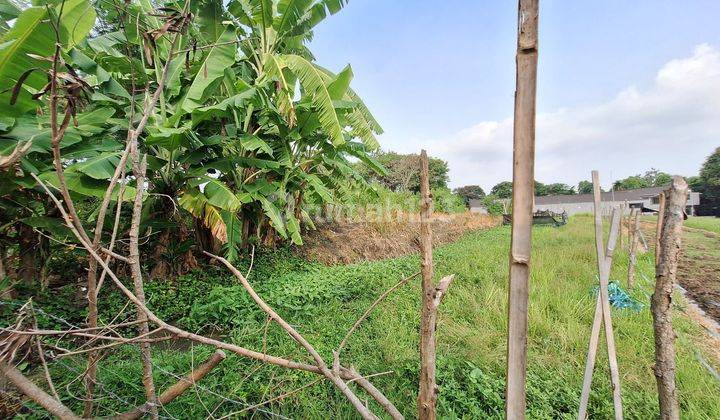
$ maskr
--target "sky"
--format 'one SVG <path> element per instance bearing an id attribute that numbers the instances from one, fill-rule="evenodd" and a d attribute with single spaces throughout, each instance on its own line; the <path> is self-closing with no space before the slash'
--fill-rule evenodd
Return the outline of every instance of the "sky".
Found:
<path id="1" fill-rule="evenodd" d="M 613 181 L 654 168 L 674 174 L 696 175 L 705 158 L 720 144 L 720 25 L 720 0 L 605 0 L 601 1 L 541 0 L 540 18 L 536 148 L 536 180 L 546 183 L 561 182 L 572 185 L 590 177 L 590 170 L 598 168 L 604 187 Z M 450 163 L 450 187 L 478 184 L 488 191 L 495 183 L 512 178 L 512 127 L 517 19 L 517 2 L 512 0 L 353 0 L 342 10 L 319 25 L 310 46 L 319 64 L 337 71 L 351 63 L 355 75 L 352 84 L 386 131 L 378 138 L 384 150 L 415 154 L 422 148 Z"/>

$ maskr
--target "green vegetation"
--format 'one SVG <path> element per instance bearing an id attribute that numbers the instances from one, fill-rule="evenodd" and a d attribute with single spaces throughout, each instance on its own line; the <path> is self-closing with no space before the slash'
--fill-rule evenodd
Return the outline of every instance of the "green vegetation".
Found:
<path id="1" fill-rule="evenodd" d="M 720 147 L 718 147 L 706 160 L 700 170 L 699 176 L 689 178 L 688 182 L 693 191 L 701 192 L 701 202 L 698 210 L 701 215 L 709 215 L 720 216 Z"/>
<path id="2" fill-rule="evenodd" d="M 701 216 L 699 217 L 691 217 L 684 221 L 684 226 L 692 228 L 701 229 L 713 232 L 720 235 L 720 218 L 712 216 Z"/>
<path id="3" fill-rule="evenodd" d="M 30 174 L 58 186 L 51 150 L 51 126 L 48 81 L 55 42 L 53 23 L 60 27 L 57 41 L 61 47 L 58 119 L 70 123 L 59 144 L 68 188 L 76 200 L 94 204 L 82 222 L 94 227 L 97 208 L 120 162 L 130 132 L 138 127 L 144 113 L 148 118 L 139 141 L 140 154 L 148 159 L 148 190 L 143 205 L 141 236 L 152 233 L 143 250 L 160 264 L 167 248 L 213 250 L 234 259 L 241 248 L 260 241 L 270 245 L 280 241 L 302 244 L 301 228 L 312 224 L 306 209 L 328 203 L 343 203 L 353 190 L 367 187 L 366 178 L 358 172 L 358 165 L 380 174 L 385 170 L 370 154 L 380 147 L 374 135 L 383 131 L 358 95 L 349 87 L 354 73 L 349 65 L 335 74 L 316 63 L 307 43 L 312 39 L 314 27 L 347 4 L 342 0 L 279 1 L 255 0 L 223 2 L 219 0 L 95 2 L 68 0 L 22 6 L 22 10 L 9 3 L 0 14 L 0 80 L 4 89 L 0 97 L 0 156 L 9 157 L 15 150 L 22 159 L 0 166 L 0 258 L 5 257 L 5 249 L 21 244 L 20 254 L 33 254 L 19 269 L 28 283 L 45 267 L 47 253 L 37 251 L 57 247 L 33 229 L 54 235 L 63 230 L 59 214 Z M 132 201 L 136 185 L 126 169 L 124 201 Z M 108 213 L 102 243 L 108 243 L 115 215 Z M 155 107 L 149 110 L 150 96 L 166 78 Z M 129 217 L 121 218 L 120 232 L 128 231 Z M 185 254 L 186 266 L 193 267 L 193 258 Z M 120 187 L 116 185 L 113 201 L 118 199 Z M 167 274 L 167 266 L 156 269 Z"/>
<path id="4" fill-rule="evenodd" d="M 510 229 L 503 227 L 467 234 L 458 241 L 436 249 L 437 276 L 456 272 L 457 278 L 441 308 L 439 328 L 439 415 L 445 418 L 502 418 L 505 359 L 507 256 Z M 535 227 L 532 266 L 529 340 L 528 411 L 529 418 L 575 418 L 595 301 L 591 292 L 596 277 L 592 217 L 576 216 L 564 228 Z M 249 279 L 261 295 L 295 326 L 328 358 L 352 323 L 379 294 L 403 277 L 418 270 L 418 256 L 332 267 L 301 261 L 284 250 L 258 256 Z M 389 297 L 355 333 L 343 355 L 365 374 L 394 371 L 373 381 L 409 418 L 414 415 L 418 364 L 419 283 L 415 280 Z M 157 281 L 147 283 L 149 303 L 161 315 L 189 328 L 207 330 L 219 325 L 230 340 L 262 350 L 265 315 L 248 302 L 247 296 L 224 271 L 211 270 L 180 277 L 176 283 Z M 631 294 L 646 306 L 639 314 L 629 310 L 613 311 L 626 417 L 636 419 L 654 418 L 657 414 L 655 382 L 651 368 L 653 361 L 652 320 L 648 309 L 652 280 L 652 253 L 639 256 L 638 279 L 640 288 Z M 200 385 L 226 397 L 253 404 L 314 381 L 313 375 L 261 365 L 232 355 Z M 684 419 L 713 419 L 720 410 L 720 385 L 695 358 L 699 328 L 677 311 L 678 384 Z M 344 398 L 325 381 L 267 406 L 266 410 L 297 418 L 353 418 L 356 414 Z M 137 354 L 130 348 L 108 355 L 101 368 L 100 381 L 113 392 L 132 402 L 144 401 Z M 181 347 L 154 351 L 158 387 L 166 387 L 174 378 L 163 371 L 181 375 L 208 355 L 213 349 Z M 187 418 L 206 417 L 205 406 L 217 416 L 243 408 L 202 391 L 202 405 L 191 391 L 166 408 L 170 414 Z M 591 411 L 596 418 L 612 418 L 612 404 L 606 358 L 601 349 L 591 397 Z M 266 334 L 267 351 L 305 361 L 306 355 L 278 328 L 272 325 Z M 611 278 L 624 284 L 628 261 L 627 252 L 618 251 Z M 53 364 L 53 373 L 62 386 L 78 375 L 62 364 Z M 108 411 L 123 405 L 109 397 L 100 404 Z M 62 362 L 79 371 L 84 365 L 83 358 Z M 105 296 L 100 301 L 117 308 L 123 300 Z M 79 322 L 82 318 L 74 311 L 66 313 Z M 74 382 L 70 389 L 80 392 L 81 383 Z M 246 271 L 249 261 L 241 260 L 241 269 Z M 78 402 L 69 398 L 64 402 L 78 406 Z M 101 313 L 111 313 L 108 306 Z"/>

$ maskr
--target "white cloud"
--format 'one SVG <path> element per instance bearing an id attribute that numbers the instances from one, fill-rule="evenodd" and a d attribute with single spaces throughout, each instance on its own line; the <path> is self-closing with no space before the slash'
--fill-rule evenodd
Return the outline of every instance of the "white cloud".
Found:
<path id="1" fill-rule="evenodd" d="M 599 169 L 606 185 L 610 183 L 610 174 L 615 179 L 638 173 L 654 167 L 664 171 L 685 175 L 695 175 L 704 159 L 715 147 L 720 146 L 720 50 L 704 43 L 696 47 L 691 56 L 670 61 L 658 71 L 651 86 L 643 90 L 631 85 L 606 102 L 590 106 L 562 109 L 551 112 L 540 112 L 537 116 L 536 161 L 536 179 L 545 182 L 562 182 L 575 186 L 579 180 L 590 178 L 590 169 Z M 510 180 L 512 175 L 512 117 L 499 121 L 484 121 L 445 138 L 410 142 L 413 148 L 425 147 L 431 155 L 441 157 L 450 163 L 451 185 L 479 184 L 487 189 L 501 180 Z"/>

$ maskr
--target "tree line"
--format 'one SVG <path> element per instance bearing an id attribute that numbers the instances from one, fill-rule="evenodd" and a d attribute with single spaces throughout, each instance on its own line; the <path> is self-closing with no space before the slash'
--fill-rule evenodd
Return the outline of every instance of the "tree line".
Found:
<path id="1" fill-rule="evenodd" d="M 720 216 L 720 148 L 717 148 L 705 161 L 700 170 L 699 175 L 687 177 L 687 181 L 692 191 L 701 193 L 701 200 L 697 214 Z M 491 205 L 496 199 L 508 199 L 512 197 L 512 181 L 502 181 L 492 187 L 488 195 L 480 185 L 467 185 L 454 189 L 453 192 L 461 197 L 468 206 L 470 200 L 482 200 L 486 206 Z M 612 188 L 617 191 L 653 187 L 660 187 L 669 186 L 672 180 L 672 175 L 653 168 L 644 173 L 631 176 L 615 181 Z M 555 183 L 545 184 L 535 180 L 535 196 L 589 194 L 593 192 L 592 182 L 587 180 L 581 180 L 576 187 L 561 183 Z"/>

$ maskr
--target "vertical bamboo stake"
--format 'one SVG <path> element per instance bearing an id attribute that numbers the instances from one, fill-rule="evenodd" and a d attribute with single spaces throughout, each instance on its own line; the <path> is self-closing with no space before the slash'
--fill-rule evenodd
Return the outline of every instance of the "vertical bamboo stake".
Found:
<path id="1" fill-rule="evenodd" d="M 628 269 L 628 277 L 627 284 L 630 289 L 634 288 L 635 282 L 635 275 L 637 260 L 637 252 L 639 244 L 640 237 L 639 226 L 639 219 L 640 211 L 635 211 L 634 218 L 632 226 L 633 235 L 632 236 L 632 241 L 630 244 L 629 262 Z"/>
<path id="2" fill-rule="evenodd" d="M 623 249 L 624 244 L 623 237 L 623 224 L 622 219 L 623 221 L 627 202 L 625 201 L 620 207 L 620 221 L 621 219 L 620 226 L 619 235 L 620 245 L 620 249 Z"/>
<path id="3" fill-rule="evenodd" d="M 605 330 L 605 334 L 613 392 L 613 398 L 615 413 L 615 418 L 619 420 L 623 418 L 619 373 L 616 354 L 615 344 L 608 293 L 608 283 L 611 265 L 611 258 L 608 262 L 608 255 L 612 255 L 615 245 L 617 228 L 611 225 L 611 235 L 608 239 L 607 250 L 603 244 L 603 236 L 601 206 L 601 195 L 598 171 L 592 171 L 592 178 L 594 189 L 595 239 L 600 284 L 598 298 L 600 303 L 596 305 L 595 318 L 593 324 L 579 411 L 578 420 L 584 420 L 587 413 L 587 407 L 599 336 L 600 323 L 599 318 L 601 314 Z M 614 217 L 617 221 L 612 224 L 619 223 L 619 218 Z"/>
<path id="4" fill-rule="evenodd" d="M 436 312 L 433 308 L 434 291 L 433 280 L 432 233 L 429 221 L 431 214 L 432 197 L 429 186 L 429 169 L 426 151 L 422 149 L 421 154 L 421 216 L 420 237 L 422 284 L 422 299 L 420 345 L 421 362 L 418 405 L 420 419 L 434 420 L 436 416 L 435 408 L 436 402 L 435 369 L 436 351 L 435 346 Z"/>
<path id="5" fill-rule="evenodd" d="M 628 204 L 629 211 L 627 217 L 626 222 L 627 232 L 627 236 L 628 244 L 627 242 L 628 250 L 629 250 L 632 240 L 631 236 L 632 232 L 631 227 L 631 221 L 634 214 L 635 209 L 633 208 Z"/>
<path id="6" fill-rule="evenodd" d="M 538 47 L 538 24 L 539 4 L 538 0 L 519 0 L 518 17 L 518 36 L 516 62 L 516 84 L 514 118 L 513 180 L 512 205 L 512 222 L 509 279 L 506 399 L 506 416 L 508 420 L 525 419 L 525 393 L 527 332 L 528 324 L 527 318 L 534 190 L 535 118 Z"/>
<path id="7" fill-rule="evenodd" d="M 655 262 L 656 267 L 659 261 L 660 249 L 660 240 L 662 233 L 663 222 L 665 210 L 665 203 L 666 201 L 665 192 L 661 192 L 659 195 L 659 203 L 658 216 L 656 228 L 655 247 Z"/>
<path id="8" fill-rule="evenodd" d="M 675 285 L 677 265 L 681 247 L 681 237 L 684 211 L 689 191 L 687 183 L 682 177 L 676 176 L 673 180 L 671 187 L 667 192 L 659 252 L 660 257 L 656 266 L 656 285 L 651 301 L 651 311 L 653 318 L 655 349 L 655 361 L 654 372 L 657 384 L 661 420 L 672 420 L 679 419 L 680 415 L 677 392 L 675 381 L 675 351 L 674 344 L 676 336 L 672 326 L 672 293 Z"/>

